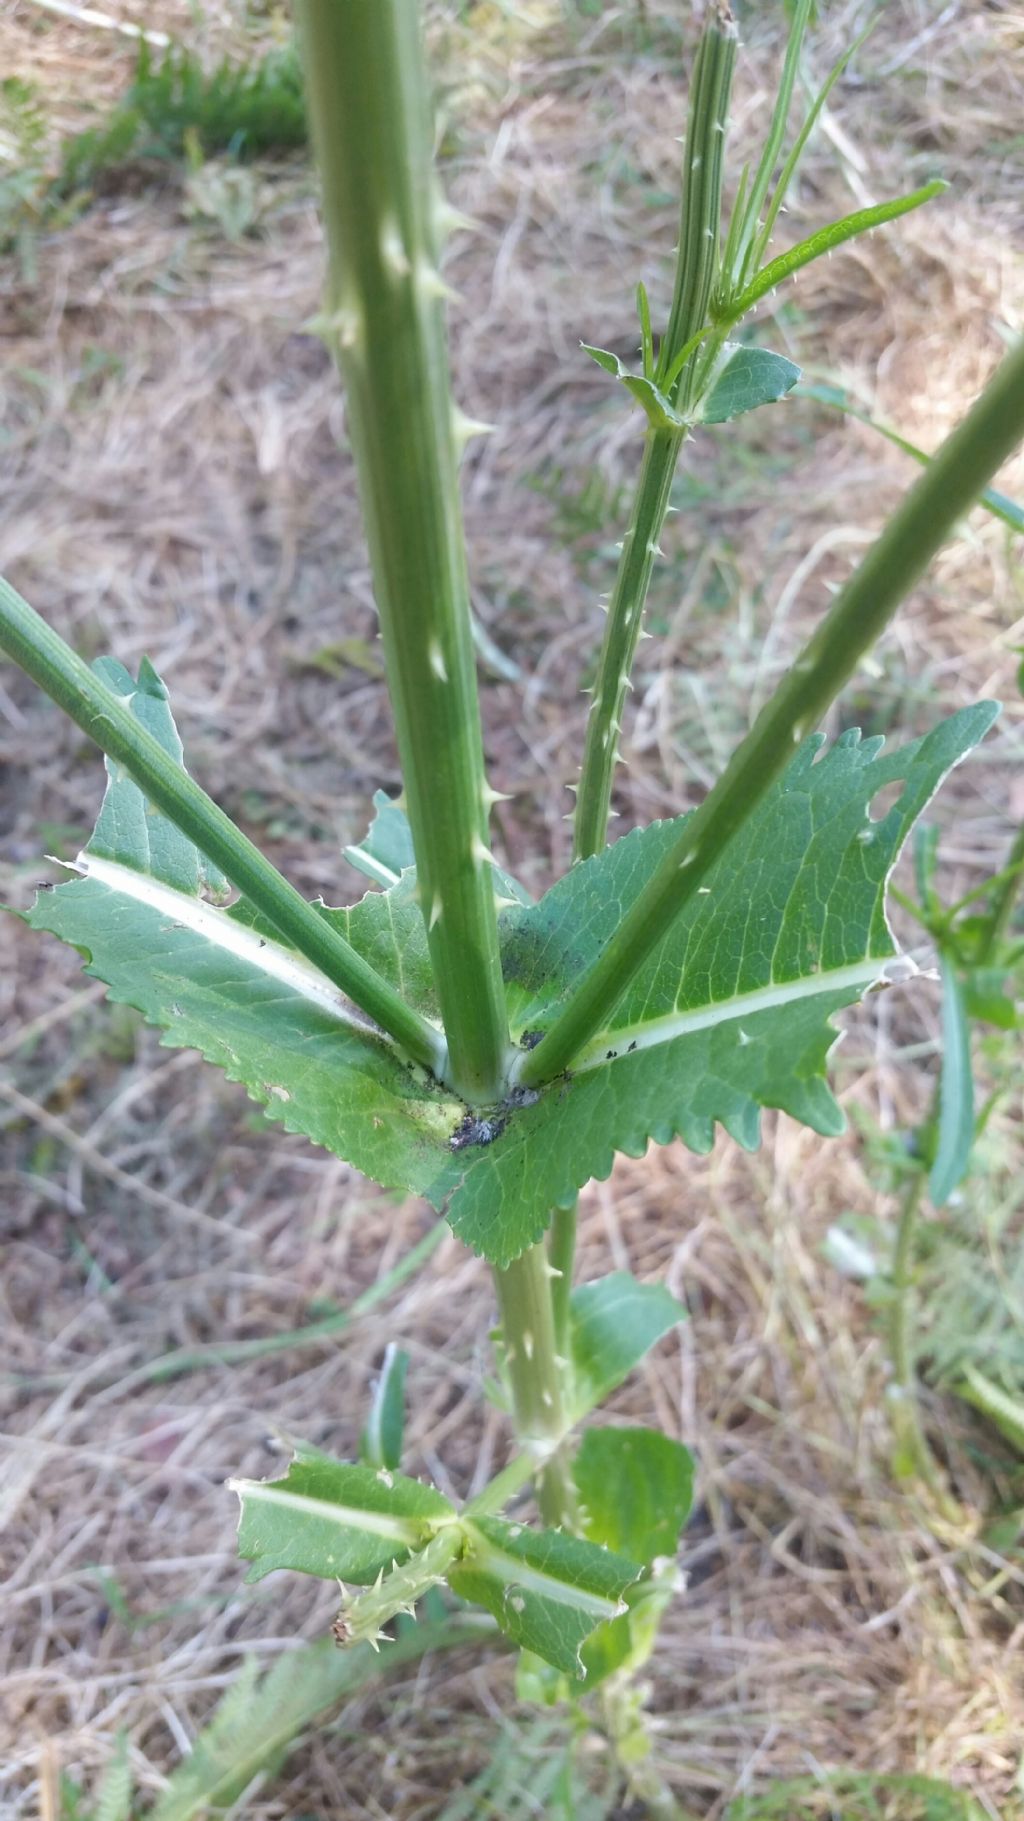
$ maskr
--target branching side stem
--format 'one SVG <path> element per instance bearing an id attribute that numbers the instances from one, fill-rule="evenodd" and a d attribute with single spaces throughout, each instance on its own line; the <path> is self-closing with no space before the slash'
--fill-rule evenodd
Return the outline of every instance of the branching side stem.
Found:
<path id="1" fill-rule="evenodd" d="M 610 603 L 589 719 L 575 814 L 574 860 L 582 860 L 605 849 L 615 769 L 619 759 L 619 735 L 655 557 L 670 498 L 671 487 L 684 437 L 682 433 L 649 429 L 630 523 L 624 537 L 622 557 Z"/>
<path id="2" fill-rule="evenodd" d="M 655 556 L 670 500 L 670 491 L 685 432 L 651 428 L 647 437 L 633 508 L 608 613 L 588 727 L 575 816 L 574 860 L 585 859 L 604 850 L 622 718 Z M 725 141 L 736 52 L 736 30 L 725 6 L 710 7 L 694 67 L 683 167 L 683 198 L 679 250 L 670 319 L 659 349 L 658 374 L 663 385 L 682 351 L 705 325 L 717 267 Z M 669 398 L 682 409 L 689 401 L 695 359 L 692 354 L 669 388 Z"/>
<path id="3" fill-rule="evenodd" d="M 574 862 L 596 855 L 605 848 L 622 721 L 654 564 L 685 433 L 651 428 L 647 434 L 630 521 L 608 612 L 588 726 L 574 821 Z M 658 372 L 664 384 L 688 344 L 696 344 L 667 389 L 671 401 L 689 400 L 698 346 L 696 339 L 706 323 L 717 268 L 725 145 L 737 40 L 728 6 L 718 2 L 708 12 L 693 74 L 683 165 L 683 195 L 679 249 L 669 323 L 659 349 Z M 576 1208 L 554 1210 L 549 1242 L 549 1262 L 558 1273 L 551 1285 L 558 1351 L 566 1355 L 577 1216 Z"/>
<path id="4" fill-rule="evenodd" d="M 992 895 L 989 907 L 989 920 L 978 958 L 980 966 L 991 963 L 1010 931 L 1015 905 L 1024 887 L 1024 824 L 1016 835 L 998 886 Z"/>
<path id="5" fill-rule="evenodd" d="M 286 880 L 222 811 L 137 721 L 126 705 L 5 580 L 0 579 L 0 646 L 112 760 L 123 765 L 134 782 L 270 921 L 285 941 L 317 967 L 418 1062 L 437 1073 L 442 1069 L 445 1049 L 440 1033 L 410 1007 Z"/>
<path id="6" fill-rule="evenodd" d="M 539 1086 L 569 1068 L 579 1051 L 600 1030 L 631 981 L 789 761 L 797 745 L 814 730 L 867 649 L 876 641 L 943 541 L 1024 436 L 1024 338 L 1006 358 L 968 415 L 949 437 L 904 500 L 799 655 L 702 805 L 689 817 L 673 845 L 599 957 L 577 985 L 543 1041 L 523 1056 L 516 1073 L 522 1085 Z"/>

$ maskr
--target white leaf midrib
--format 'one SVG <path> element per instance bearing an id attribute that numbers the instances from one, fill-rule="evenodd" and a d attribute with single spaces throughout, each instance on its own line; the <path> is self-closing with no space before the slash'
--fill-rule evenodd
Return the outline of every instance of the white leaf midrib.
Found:
<path id="1" fill-rule="evenodd" d="M 359 1531 L 410 1547 L 423 1542 L 427 1520 L 405 1519 L 386 1513 L 353 1508 L 281 1488 L 270 1482 L 243 1480 L 228 1480 L 228 1489 L 236 1493 L 245 1508 L 246 1502 L 261 1502 L 305 1516 L 335 1524 L 338 1528 Z"/>
<path id="2" fill-rule="evenodd" d="M 314 965 L 270 937 L 263 936 L 231 918 L 225 910 L 184 893 L 134 869 L 84 851 L 72 870 L 186 929 L 259 973 L 291 990 L 343 1025 L 384 1042 L 391 1041 L 351 1009 L 337 988 Z"/>
<path id="3" fill-rule="evenodd" d="M 573 1074 L 588 1071 L 629 1054 L 671 1043 L 681 1037 L 825 995 L 869 987 L 885 977 L 890 962 L 917 971 L 905 956 L 870 956 L 842 967 L 815 972 L 787 982 L 778 982 L 699 1007 L 674 1012 L 604 1032 L 590 1042 L 573 1064 Z"/>
<path id="4" fill-rule="evenodd" d="M 593 1592 L 551 1574 L 493 1543 L 476 1531 L 474 1526 L 470 1552 L 463 1560 L 462 1565 L 474 1571 L 492 1575 L 506 1587 L 514 1591 L 520 1590 L 541 1599 L 575 1608 L 598 1620 L 607 1620 L 617 1616 L 625 1609 L 621 1600 Z"/>

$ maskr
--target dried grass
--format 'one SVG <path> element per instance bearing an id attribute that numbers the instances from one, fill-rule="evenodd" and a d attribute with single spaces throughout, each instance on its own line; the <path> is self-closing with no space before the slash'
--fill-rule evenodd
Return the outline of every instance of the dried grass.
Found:
<path id="1" fill-rule="evenodd" d="M 478 1393 L 493 1305 L 485 1268 L 448 1241 L 420 1278 L 338 1344 L 154 1383 L 136 1369 L 167 1347 L 279 1332 L 352 1299 L 425 1230 L 420 1207 L 394 1208 L 343 1165 L 261 1124 L 236 1090 L 101 1005 L 69 955 L 8 922 L 0 930 L 0 1178 L 5 1189 L 4 1362 L 8 1388 L 3 1666 L 7 1814 L 35 1815 L 46 1758 L 90 1775 L 124 1726 L 141 1786 L 156 1790 L 249 1649 L 270 1657 L 330 1624 L 332 1591 L 290 1576 L 242 1591 L 224 1477 L 272 1470 L 293 1435 L 350 1452 L 385 1339 L 400 1336 L 412 1351 L 411 1467 L 459 1494 L 479 1484 L 507 1441 Z M 344 456 L 344 408 L 322 347 L 301 330 L 315 309 L 322 261 L 309 184 L 295 166 L 277 172 L 259 237 L 235 246 L 181 215 L 175 186 L 111 198 L 40 246 L 37 284 L 5 270 L 4 569 L 81 650 L 150 655 L 169 679 L 193 768 L 309 894 L 354 891 L 337 850 L 358 831 L 372 787 L 398 782 L 376 655 L 370 580 Z M 879 1205 L 854 1139 L 824 1146 L 783 1119 L 769 1119 L 760 1154 L 657 1152 L 585 1195 L 583 1273 L 619 1264 L 666 1279 L 688 1302 L 692 1320 L 620 1397 L 621 1411 L 684 1436 L 701 1458 L 700 1508 L 685 1543 L 691 1590 L 668 1626 L 653 1696 L 661 1764 L 687 1802 L 712 1819 L 749 1779 L 832 1764 L 952 1775 L 996 1814 L 1010 1814 L 1023 1732 L 1021 1565 L 979 1552 L 975 1523 L 945 1535 L 888 1478 L 883 1357 L 857 1296 L 821 1261 L 820 1240 L 839 1211 Z M 551 780 L 572 778 L 583 721 L 577 678 L 617 531 L 589 521 L 581 490 L 594 467 L 612 500 L 635 465 L 635 429 L 576 350 L 579 337 L 630 350 L 632 275 L 666 298 L 683 78 L 669 14 L 621 6 L 570 30 L 551 7 L 475 7 L 467 27 L 442 18 L 449 188 L 480 227 L 452 249 L 458 395 L 500 430 L 471 452 L 465 481 L 477 610 L 524 680 L 486 679 L 483 710 L 507 856 L 538 889 L 566 860 L 569 833 Z M 958 181 L 943 203 L 816 270 L 777 311 L 775 338 L 867 395 L 910 435 L 934 445 L 996 361 L 1003 325 L 1021 325 L 1020 188 L 1011 164 L 1024 94 L 1021 17 L 1014 8 L 895 0 L 864 52 L 811 155 L 786 231 L 945 169 Z M 617 801 L 625 826 L 693 802 L 806 625 L 908 477 L 904 461 L 864 432 L 797 405 L 692 452 L 689 508 L 674 520 Z M 245 1808 L 252 1816 L 431 1816 L 444 1786 L 483 1763 L 510 1672 L 499 1664 L 424 1667 L 389 1700 L 358 1703 Z M 989 691 L 1013 700 L 1011 648 L 1024 628 L 1021 576 L 1000 529 L 976 514 L 909 605 L 841 715 L 895 731 Z M 74 846 L 97 804 L 98 765 L 75 731 L 9 670 L 0 683 L 4 898 L 26 903 L 43 846 Z M 81 29 L 15 0 L 3 36 L 68 127 L 120 88 L 134 52 L 118 34 Z M 928 1066 L 900 1056 L 935 1031 L 928 988 L 886 996 L 854 1017 L 840 1063 L 843 1089 L 893 1126 L 925 1101 Z M 1020 723 L 1014 711 L 940 801 L 950 874 L 966 885 L 1005 850 Z M 968 1514 L 986 1493 L 949 1408 L 931 1409 Z M 755 136 L 769 101 L 763 56 L 744 67 L 738 138 Z M 821 71 L 867 9 L 834 7 L 813 52 Z M 234 8 L 208 7 L 200 41 L 213 54 L 240 41 Z M 163 0 L 159 25 L 197 31 L 186 0 Z"/>

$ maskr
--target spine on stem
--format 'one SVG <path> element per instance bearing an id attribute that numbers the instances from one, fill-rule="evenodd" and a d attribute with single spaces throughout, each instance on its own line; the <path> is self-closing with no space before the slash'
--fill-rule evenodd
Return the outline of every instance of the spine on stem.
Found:
<path id="1" fill-rule="evenodd" d="M 1006 358 L 975 405 L 921 475 L 811 637 L 700 807 L 693 813 L 595 963 L 581 979 L 543 1040 L 523 1058 L 516 1075 L 522 1085 L 538 1087 L 570 1066 L 582 1047 L 596 1034 L 630 982 L 789 761 L 797 744 L 810 734 L 866 652 L 886 628 L 900 604 L 959 520 L 1024 436 L 1024 338 Z"/>
<path id="2" fill-rule="evenodd" d="M 685 432 L 654 428 L 648 431 L 632 514 L 610 603 L 589 720 L 575 815 L 574 859 L 584 859 L 604 850 L 622 718 L 655 556 L 669 504 L 670 491 Z M 708 12 L 693 75 L 683 166 L 683 198 L 679 248 L 669 324 L 659 349 L 658 376 L 682 410 L 689 401 L 695 354 L 680 363 L 679 356 L 705 326 L 716 274 L 721 214 L 724 152 L 736 51 L 736 31 L 727 7 L 716 2 Z"/>
<path id="3" fill-rule="evenodd" d="M 299 23 L 305 59 L 312 134 L 320 170 L 329 272 L 323 327 L 345 378 L 350 436 L 357 463 L 421 900 L 449 1052 L 448 1082 L 471 1103 L 500 1099 L 509 1051 L 488 832 L 491 797 L 485 777 L 458 478 L 464 421 L 452 406 L 445 336 L 445 287 L 438 272 L 438 201 L 432 159 L 432 127 L 417 0 L 299 0 Z"/>

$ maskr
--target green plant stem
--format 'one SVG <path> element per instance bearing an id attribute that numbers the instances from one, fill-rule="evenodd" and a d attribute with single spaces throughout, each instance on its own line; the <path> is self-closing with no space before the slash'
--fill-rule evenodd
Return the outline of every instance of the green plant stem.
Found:
<path id="1" fill-rule="evenodd" d="M 631 981 L 789 761 L 797 745 L 813 731 L 866 650 L 878 638 L 939 547 L 1024 434 L 1024 338 L 1004 361 L 977 402 L 914 485 L 787 673 L 704 802 L 686 821 L 680 834 L 596 961 L 575 987 L 548 1033 L 516 1066 L 521 1084 L 536 1087 L 562 1073 L 600 1030 Z"/>
<path id="2" fill-rule="evenodd" d="M 483 1489 L 483 1490 L 465 1505 L 462 1516 L 499 1516 L 507 1505 L 537 1474 L 537 1463 L 535 1454 L 516 1454 Z"/>
<path id="3" fill-rule="evenodd" d="M 495 1272 L 505 1362 L 512 1391 L 516 1430 L 522 1444 L 542 1462 L 536 1473 L 538 1503 L 545 1522 L 573 1528 L 575 1524 L 575 1502 L 568 1467 L 557 1449 L 565 1436 L 566 1417 L 563 1393 L 563 1370 L 557 1354 L 548 1255 L 544 1244 L 535 1244 L 504 1270 Z"/>
<path id="4" fill-rule="evenodd" d="M 345 378 L 349 427 L 359 478 L 422 906 L 450 1058 L 449 1082 L 470 1103 L 500 1100 L 510 1046 L 497 936 L 494 879 L 487 837 L 492 796 L 485 777 L 458 477 L 458 456 L 464 423 L 453 410 L 445 338 L 445 290 L 437 266 L 439 206 L 432 163 L 432 126 L 417 0 L 301 0 L 298 7 L 313 142 L 320 171 L 329 268 L 323 328 Z"/>
<path id="5" fill-rule="evenodd" d="M 683 165 L 683 190 L 679 249 L 669 323 L 659 351 L 658 372 L 664 379 L 680 352 L 706 321 L 718 263 L 725 142 L 737 46 L 736 27 L 726 0 L 713 0 L 708 8 L 692 79 Z M 684 366 L 670 392 L 671 402 L 683 409 L 689 401 L 687 371 Z"/>
<path id="6" fill-rule="evenodd" d="M 563 1371 L 563 1381 L 567 1378 L 569 1369 L 570 1341 L 570 1303 L 575 1257 L 578 1205 L 575 1201 L 569 1208 L 554 1208 L 548 1235 L 548 1258 L 551 1275 L 550 1280 L 556 1355 L 566 1363 Z"/>
<path id="7" fill-rule="evenodd" d="M 924 1432 L 919 1411 L 911 1338 L 914 1258 L 917 1224 L 924 1193 L 925 1177 L 918 1170 L 907 1185 L 900 1209 L 891 1273 L 891 1297 L 888 1316 L 888 1340 L 893 1377 L 890 1389 L 890 1408 L 900 1448 L 910 1464 L 913 1472 L 939 1499 L 947 1497 L 940 1472 Z"/>
<path id="8" fill-rule="evenodd" d="M 622 720 L 659 541 L 669 507 L 672 484 L 686 433 L 650 428 L 647 433 L 633 506 L 608 612 L 588 726 L 574 819 L 574 862 L 597 855 L 605 848 Z M 736 29 L 726 5 L 717 2 L 709 7 L 693 74 L 683 165 L 683 195 L 679 249 L 669 323 L 659 349 L 658 372 L 665 379 L 691 341 L 696 343 L 688 360 L 684 360 L 669 389 L 673 401 L 688 397 L 697 351 L 696 340 L 706 321 L 716 273 L 721 216 L 725 140 L 736 54 Z M 568 1309 L 575 1256 L 576 1206 L 554 1211 L 549 1241 L 549 1261 L 560 1274 L 551 1284 L 558 1353 L 565 1356 L 568 1349 Z"/>
<path id="9" fill-rule="evenodd" d="M 624 704 L 642 628 L 642 617 L 685 432 L 652 428 L 648 431 L 630 522 L 623 541 L 622 556 L 609 607 L 589 720 L 574 821 L 574 861 L 585 859 L 604 850 Z M 683 200 L 679 248 L 670 319 L 659 349 L 658 374 L 664 384 L 682 352 L 705 325 L 715 277 L 720 224 L 725 139 L 736 51 L 736 31 L 725 6 L 710 6 L 694 69 L 683 165 Z M 671 402 L 686 403 L 697 348 L 669 386 Z"/>
<path id="10" fill-rule="evenodd" d="M 988 924 L 978 957 L 980 965 L 990 964 L 1008 933 L 1016 902 L 1024 883 L 1024 824 L 1018 831 L 1010 851 L 1005 868 L 1000 876 L 1000 883 L 991 900 Z"/>
<path id="11" fill-rule="evenodd" d="M 589 718 L 574 820 L 574 860 L 583 860 L 602 851 L 606 843 L 614 775 L 619 758 L 618 739 L 655 558 L 670 499 L 671 487 L 685 433 L 648 429 L 630 524 L 624 536 L 622 557 L 610 602 Z"/>
<path id="12" fill-rule="evenodd" d="M 497 1101 L 503 1094 L 510 1047 L 498 945 L 492 861 L 487 846 L 490 799 L 484 769 L 458 480 L 457 421 L 451 398 L 445 341 L 444 288 L 438 273 L 429 109 L 417 0 L 374 0 L 343 8 L 333 0 L 299 0 L 312 132 L 321 173 L 324 220 L 330 256 L 325 328 L 344 376 L 415 856 L 420 897 L 449 1050 L 451 1083 L 470 1102 Z M 495 1279 L 513 1388 L 516 1429 L 527 1450 L 546 1452 L 563 1421 L 546 1253 L 538 1246 Z M 549 1462 L 536 1475 L 542 1511 L 564 1517 L 568 1495 L 562 1463 Z"/>
<path id="13" fill-rule="evenodd" d="M 146 796 L 177 825 L 273 925 L 282 938 L 317 967 L 418 1062 L 437 1074 L 443 1069 L 444 1044 L 437 1030 L 407 1005 L 398 994 L 298 893 L 223 812 L 137 721 L 127 706 L 5 580 L 0 579 L 0 646 L 111 759 L 121 764 Z"/>

